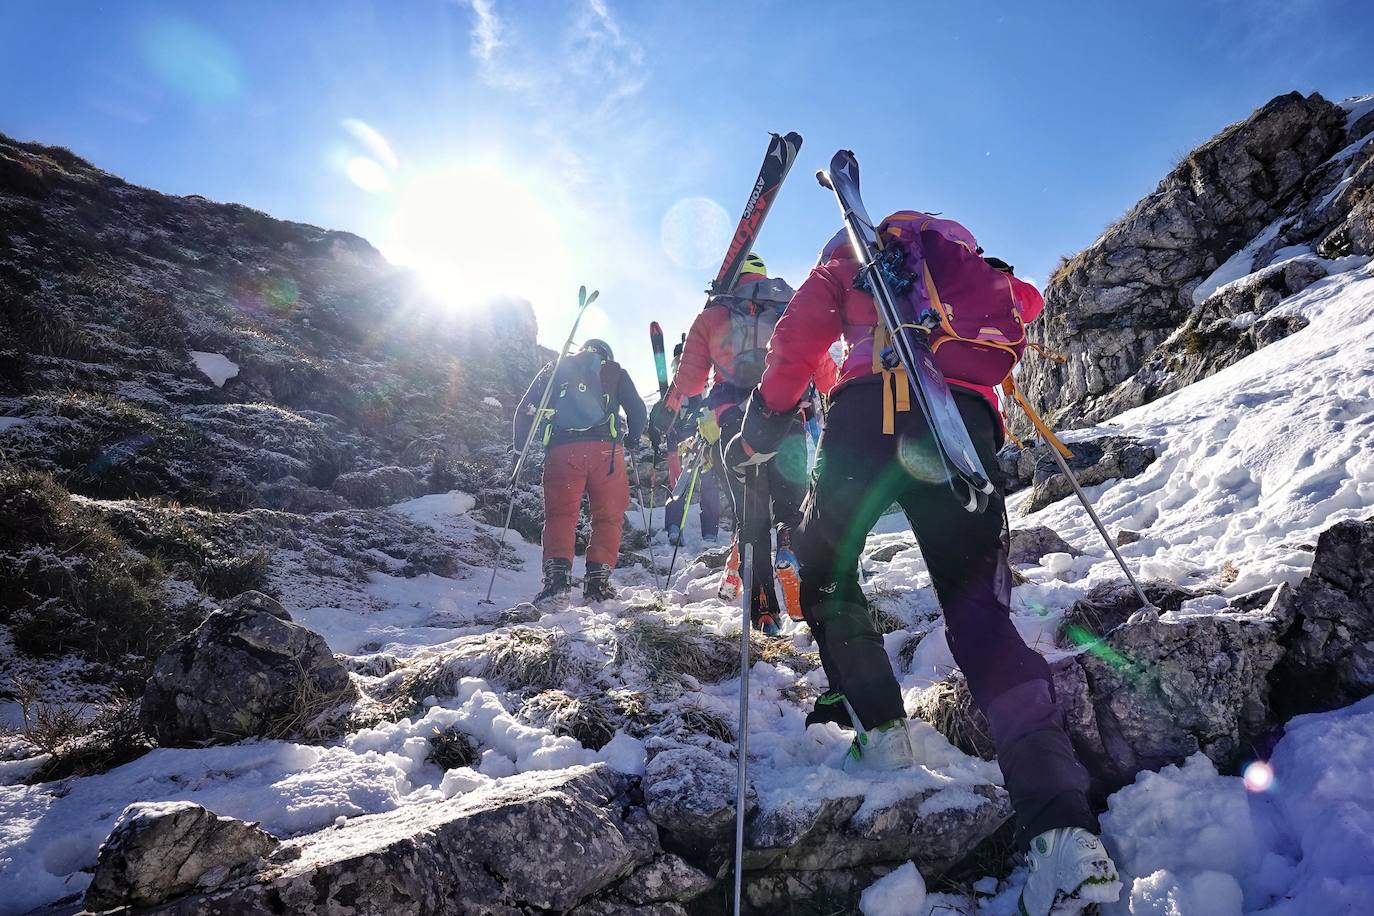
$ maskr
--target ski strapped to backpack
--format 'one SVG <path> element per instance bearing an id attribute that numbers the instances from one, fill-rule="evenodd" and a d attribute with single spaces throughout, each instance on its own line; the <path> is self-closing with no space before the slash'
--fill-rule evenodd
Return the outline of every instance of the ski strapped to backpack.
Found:
<path id="1" fill-rule="evenodd" d="M 832 158 L 830 172 L 818 171 L 817 180 L 834 193 L 852 246 L 869 283 L 878 315 L 887 335 L 887 344 L 880 348 L 878 339 L 874 341 L 874 361 L 881 371 L 887 405 L 889 389 L 897 411 L 910 404 L 909 397 L 913 392 L 930 428 L 952 491 L 969 512 L 982 512 L 994 487 L 979 458 L 931 348 L 931 330 L 939 318 L 914 312 L 909 297 L 900 298 L 889 281 L 896 255 L 886 254 L 888 269 L 884 269 L 884 241 L 867 215 L 860 194 L 858 165 L 852 151 L 840 150 Z"/>

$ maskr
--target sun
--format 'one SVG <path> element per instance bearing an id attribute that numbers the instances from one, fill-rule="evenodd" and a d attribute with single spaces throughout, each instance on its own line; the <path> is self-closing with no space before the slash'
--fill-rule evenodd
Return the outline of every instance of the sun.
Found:
<path id="1" fill-rule="evenodd" d="M 431 292 L 451 307 L 458 308 L 500 295 L 519 295 L 540 307 L 570 286 L 571 264 L 561 194 L 532 172 L 522 172 L 495 160 L 454 164 L 413 177 L 398 190 L 387 251 L 389 258 L 418 272 Z"/>

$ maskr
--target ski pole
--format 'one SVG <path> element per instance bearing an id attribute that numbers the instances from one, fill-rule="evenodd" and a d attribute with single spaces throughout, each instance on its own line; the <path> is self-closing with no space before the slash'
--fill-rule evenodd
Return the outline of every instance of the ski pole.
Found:
<path id="1" fill-rule="evenodd" d="M 735 916 L 741 916 L 742 868 L 744 841 L 745 812 L 747 797 L 747 764 L 748 686 L 750 662 L 751 607 L 753 587 L 753 544 L 745 540 L 742 544 L 742 595 L 740 660 L 741 664 L 741 679 L 739 703 L 739 721 L 737 741 L 737 781 L 733 899 Z M 741 529 L 743 530 L 744 507 L 740 506 Z M 747 476 L 752 478 L 755 472 L 751 469 Z"/>
<path id="2" fill-rule="evenodd" d="M 487 592 L 480 604 L 492 604 L 491 597 L 498 569 L 499 556 L 511 523 L 518 481 L 536 432 L 544 417 L 558 371 L 571 346 L 581 319 L 586 310 L 599 295 L 599 290 L 593 290 L 589 295 L 584 285 L 579 290 L 579 307 L 569 335 L 554 362 L 537 409 L 534 414 L 525 442 L 519 453 L 509 484 L 508 507 L 501 535 L 494 548 L 491 561 L 492 572 Z"/>
<path id="3" fill-rule="evenodd" d="M 670 587 L 672 574 L 681 544 L 685 536 L 687 513 L 689 509 L 701 468 L 701 456 L 705 443 L 701 439 L 693 455 L 693 469 L 684 495 L 682 515 L 677 542 L 674 546 L 664 587 Z"/>
<path id="4" fill-rule="evenodd" d="M 1067 464 L 1063 456 L 1053 442 L 1047 442 L 1050 452 L 1109 549 L 1142 603 L 1142 607 L 1128 618 L 1128 622 L 1140 622 L 1158 618 L 1159 610 L 1148 598 L 1128 567 L 1114 542 L 1092 506 L 1090 501 Z"/>
<path id="5" fill-rule="evenodd" d="M 636 487 L 639 492 L 639 505 L 642 524 L 648 540 L 648 546 L 651 562 L 651 568 L 654 574 L 656 590 L 662 591 L 662 587 L 659 582 L 655 558 L 652 543 L 652 534 L 644 503 L 644 494 L 641 477 L 636 459 L 627 451 L 627 457 L 634 472 Z"/>

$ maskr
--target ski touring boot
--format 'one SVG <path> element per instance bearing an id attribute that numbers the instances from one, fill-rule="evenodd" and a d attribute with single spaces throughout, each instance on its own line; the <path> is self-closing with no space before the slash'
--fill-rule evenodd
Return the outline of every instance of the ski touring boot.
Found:
<path id="1" fill-rule="evenodd" d="M 856 735 L 841 767 L 845 772 L 856 773 L 892 771 L 913 767 L 917 762 L 906 719 L 894 719 L 871 730 L 865 730 L 845 699 L 843 702 L 853 719 Z"/>
<path id="2" fill-rule="evenodd" d="M 606 564 L 587 562 L 583 585 L 584 598 L 590 602 L 597 602 L 617 598 L 618 590 L 610 584 L 611 567 Z"/>
<path id="3" fill-rule="evenodd" d="M 742 591 L 743 584 L 740 572 L 740 551 L 737 539 L 732 542 L 731 551 L 723 571 L 721 580 L 718 590 L 718 597 L 724 601 L 733 601 L 738 598 Z"/>
<path id="4" fill-rule="evenodd" d="M 1018 902 L 1020 916 L 1043 916 L 1080 913 L 1094 904 L 1118 901 L 1122 886 L 1116 867 L 1098 837 L 1082 827 L 1062 827 L 1043 832 L 1031 841 L 1027 857 L 1029 876 Z"/>
<path id="5" fill-rule="evenodd" d="M 570 592 L 572 587 L 571 576 L 571 563 L 567 560 L 556 558 L 552 558 L 544 561 L 543 568 L 543 582 L 541 590 L 533 599 L 533 603 L 538 604 L 550 601 L 559 596 L 565 595 Z"/>
<path id="6" fill-rule="evenodd" d="M 778 544 L 775 556 L 774 573 L 782 593 L 782 603 L 789 617 L 795 620 L 803 620 L 800 598 L 799 564 L 795 555 L 790 548 L 790 531 L 785 527 L 778 527 Z"/>
<path id="7" fill-rule="evenodd" d="M 846 701 L 843 693 L 832 689 L 828 690 L 814 701 L 813 709 L 807 716 L 805 721 L 806 727 L 821 723 L 832 722 L 846 729 L 853 729 L 853 723 L 845 707 Z"/>

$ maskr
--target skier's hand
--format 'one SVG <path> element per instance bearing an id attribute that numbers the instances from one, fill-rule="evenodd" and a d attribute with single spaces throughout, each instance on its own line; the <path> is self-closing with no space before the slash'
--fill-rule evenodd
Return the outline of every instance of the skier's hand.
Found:
<path id="1" fill-rule="evenodd" d="M 658 441 L 670 430 L 674 419 L 673 413 L 669 410 L 665 402 L 659 401 L 651 408 L 649 416 L 649 427 L 651 439 Z"/>
<path id="2" fill-rule="evenodd" d="M 772 412 L 763 401 L 756 389 L 751 395 L 746 404 L 740 433 L 729 442 L 724 450 L 725 464 L 736 474 L 743 468 L 765 463 L 775 455 L 796 419 L 796 411 Z"/>
<path id="3" fill-rule="evenodd" d="M 731 439 L 724 449 L 723 455 L 725 464 L 736 477 L 742 479 L 747 468 L 765 464 L 775 456 L 775 451 L 758 451 L 751 447 L 745 439 L 745 434 L 742 432 Z"/>

